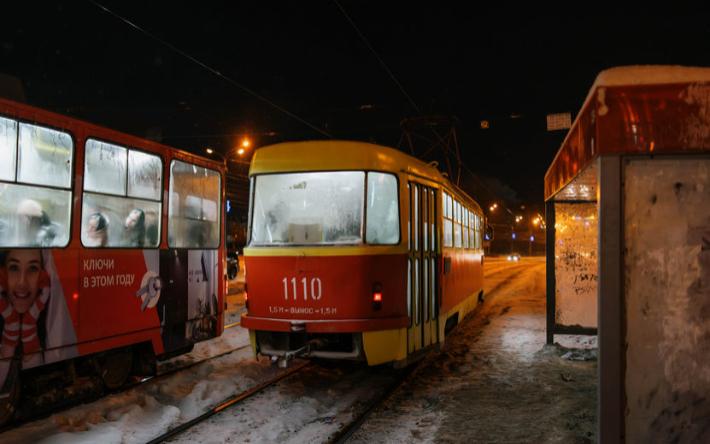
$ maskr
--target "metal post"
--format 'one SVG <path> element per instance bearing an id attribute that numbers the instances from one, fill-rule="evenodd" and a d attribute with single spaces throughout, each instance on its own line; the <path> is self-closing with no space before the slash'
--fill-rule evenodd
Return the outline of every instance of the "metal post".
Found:
<path id="1" fill-rule="evenodd" d="M 546 329 L 546 343 L 551 345 L 554 341 L 554 333 L 556 324 L 555 317 L 556 278 L 555 277 L 555 201 L 551 199 L 545 203 L 546 225 L 546 306 L 547 310 Z"/>
<path id="2" fill-rule="evenodd" d="M 619 443 L 623 441 L 624 425 L 624 403 L 623 364 L 624 360 L 623 311 L 622 271 L 623 263 L 623 236 L 621 164 L 621 156 L 604 156 L 599 159 L 599 170 L 598 181 L 600 189 L 598 206 L 599 210 L 598 273 L 599 277 L 598 294 L 598 343 L 599 347 L 598 380 L 598 440 L 602 443 Z"/>

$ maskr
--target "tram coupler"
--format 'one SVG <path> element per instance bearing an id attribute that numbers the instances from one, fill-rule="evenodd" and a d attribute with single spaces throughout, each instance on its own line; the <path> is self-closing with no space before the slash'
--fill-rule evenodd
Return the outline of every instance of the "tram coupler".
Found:
<path id="1" fill-rule="evenodd" d="M 303 346 L 297 349 L 293 350 L 286 351 L 280 356 L 272 356 L 272 362 L 277 361 L 279 368 L 287 368 L 290 361 L 297 357 L 308 356 L 311 352 L 313 350 L 323 346 L 325 342 L 319 339 L 312 339 Z"/>
<path id="2" fill-rule="evenodd" d="M 298 356 L 307 354 L 309 350 L 309 344 L 307 344 L 295 350 L 288 351 L 284 352 L 284 354 L 278 358 L 278 368 L 287 368 L 291 360 Z"/>

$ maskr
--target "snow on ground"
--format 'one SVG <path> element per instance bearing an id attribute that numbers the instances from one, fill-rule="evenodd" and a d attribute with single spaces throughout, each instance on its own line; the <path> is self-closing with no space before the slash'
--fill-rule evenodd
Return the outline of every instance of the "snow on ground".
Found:
<path id="1" fill-rule="evenodd" d="M 198 342 L 190 353 L 184 354 L 158 363 L 158 374 L 177 368 L 181 368 L 194 363 L 203 361 L 217 355 L 222 354 L 249 345 L 249 341 L 248 330 L 236 327 L 232 327 L 224 330 L 223 334 L 220 337 L 205 341 Z"/>
<path id="2" fill-rule="evenodd" d="M 583 443 L 595 441 L 596 379 L 595 341 L 588 337 L 574 336 L 561 338 L 565 345 L 545 345 L 545 266 L 542 260 L 527 259 L 521 262 L 522 267 L 491 262 L 486 272 L 486 302 L 449 337 L 442 352 L 429 355 L 414 379 L 374 412 L 349 442 L 358 443 L 405 442 L 503 442 L 507 443 L 548 442 L 566 442 Z"/>
<path id="3" fill-rule="evenodd" d="M 191 367 L 163 377 L 158 377 L 132 389 L 104 397 L 99 400 L 57 413 L 47 418 L 28 423 L 0 435 L 0 441 L 4 444 L 34 442 L 58 444 L 82 442 L 89 443 L 143 443 L 177 425 L 201 414 L 232 394 L 239 393 L 272 377 L 279 370 L 264 359 L 257 361 L 252 359 L 252 351 L 248 346 L 221 357 L 199 363 Z M 217 353 L 248 344 L 248 335 L 239 327 L 227 330 L 221 338 L 197 344 L 190 356 L 176 358 L 172 360 L 187 359 L 184 363 L 191 364 L 211 353 Z"/>
<path id="4" fill-rule="evenodd" d="M 296 443 L 325 442 L 345 424 L 351 422 L 356 413 L 378 395 L 396 376 L 396 372 L 388 368 L 368 368 L 364 366 L 344 363 L 331 365 L 315 365 L 295 374 L 234 408 L 226 410 L 177 437 L 173 442 L 184 443 L 221 443 L 225 442 L 274 443 Z"/>
<path id="5" fill-rule="evenodd" d="M 409 382 L 374 412 L 350 442 L 566 442 L 585 443 L 595 440 L 596 378 L 596 337 L 556 336 L 559 344 L 545 346 L 545 263 L 540 259 L 525 259 L 519 263 L 489 260 L 486 269 L 486 301 L 449 336 L 443 349 L 427 356 Z M 142 443 L 201 413 L 231 395 L 248 389 L 280 372 L 265 359 L 254 361 L 249 347 L 148 382 L 139 387 L 25 425 L 0 435 L 0 442 L 93 443 Z M 397 374 L 390 368 L 316 362 L 307 369 L 200 424 L 176 438 L 176 442 L 203 443 L 240 442 L 259 443 L 287 442 L 324 442 L 360 412 Z M 246 332 L 239 327 L 227 330 L 222 338 L 196 345 L 194 352 L 161 365 L 163 371 L 178 365 L 186 365 L 249 342 Z"/>

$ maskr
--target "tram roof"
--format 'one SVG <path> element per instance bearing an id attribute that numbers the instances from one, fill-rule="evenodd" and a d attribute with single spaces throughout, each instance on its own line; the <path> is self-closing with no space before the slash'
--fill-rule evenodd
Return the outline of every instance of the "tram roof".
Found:
<path id="1" fill-rule="evenodd" d="M 359 170 L 367 170 L 391 172 L 395 173 L 404 172 L 412 174 L 440 183 L 449 182 L 435 167 L 395 149 L 379 145 L 364 142 L 333 140 L 318 141 L 288 142 L 259 148 L 254 154 L 249 175 L 276 173 L 314 171 Z"/>
<path id="2" fill-rule="evenodd" d="M 68 131 L 76 137 L 80 136 L 84 138 L 95 138 L 104 141 L 164 155 L 169 152 L 184 160 L 195 163 L 224 172 L 226 168 L 225 163 L 183 150 L 162 144 L 158 142 L 108 128 L 79 119 L 40 108 L 0 97 L 0 116 L 63 131 Z"/>
<path id="3" fill-rule="evenodd" d="M 710 152 L 710 86 L 710 68 L 650 65 L 618 67 L 602 71 L 597 77 L 584 103 L 545 176 L 545 201 L 553 198 L 574 180 L 587 189 L 596 185 L 596 175 L 592 168 L 594 160 L 601 155 L 618 154 L 639 154 L 644 155 L 668 153 Z M 568 193 L 571 200 L 576 198 Z"/>

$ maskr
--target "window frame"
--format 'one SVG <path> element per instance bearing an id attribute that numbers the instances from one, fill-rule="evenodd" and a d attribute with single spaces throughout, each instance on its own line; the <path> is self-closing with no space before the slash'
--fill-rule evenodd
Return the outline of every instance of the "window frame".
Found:
<path id="1" fill-rule="evenodd" d="M 167 224 L 166 228 L 167 238 L 166 240 L 167 248 L 171 250 L 196 250 L 200 251 L 207 250 L 211 251 L 218 250 L 222 247 L 224 240 L 223 236 L 226 229 L 225 217 L 223 217 L 224 206 L 223 197 L 223 175 L 220 170 L 201 165 L 191 160 L 185 159 L 179 156 L 172 156 L 168 165 L 169 171 L 169 183 L 164 189 L 164 193 L 167 192 Z M 216 247 L 178 247 L 170 245 L 170 211 L 172 200 L 170 189 L 170 185 L 172 185 L 172 164 L 177 161 L 186 164 L 202 168 L 216 173 L 219 179 L 218 192 L 219 202 L 217 203 L 218 225 L 218 229 L 219 237 Z"/>
<path id="2" fill-rule="evenodd" d="M 250 190 L 249 197 L 250 203 L 248 211 L 249 217 L 247 224 L 248 228 L 247 239 L 247 247 L 262 248 L 281 248 L 304 247 L 312 248 L 333 247 L 364 246 L 389 247 L 401 245 L 403 241 L 401 197 L 401 181 L 398 173 L 390 171 L 370 169 L 339 169 L 335 170 L 299 170 L 254 174 L 249 176 L 250 184 Z M 252 245 L 253 216 L 254 217 L 253 205 L 258 177 L 262 176 L 292 174 L 323 173 L 337 173 L 339 172 L 360 172 L 364 173 L 363 195 L 363 214 L 361 242 L 355 243 L 345 243 L 341 244 L 337 243 L 301 244 L 264 244 Z M 396 183 L 397 210 L 398 220 L 398 242 L 389 244 L 373 243 L 368 243 L 366 238 L 367 234 L 367 220 L 368 175 L 370 172 L 391 175 L 395 177 Z"/>
<path id="3" fill-rule="evenodd" d="M 36 247 L 32 246 L 4 247 L 0 247 L 0 249 L 55 249 L 59 250 L 68 248 L 72 244 L 74 228 L 74 203 L 76 180 L 75 170 L 76 166 L 77 150 L 77 138 L 71 130 L 50 124 L 27 119 L 20 118 L 6 114 L 0 113 L 0 117 L 17 122 L 15 141 L 15 166 L 14 181 L 4 180 L 0 179 L 0 183 L 20 185 L 43 188 L 60 191 L 68 191 L 70 195 L 69 214 L 69 221 L 67 241 L 65 245 Z M 18 181 L 19 154 L 20 150 L 19 144 L 20 140 L 20 126 L 22 123 L 65 133 L 70 137 L 71 143 L 71 162 L 69 186 L 67 188 L 48 185 L 43 185 L 22 181 Z"/>
<path id="4" fill-rule="evenodd" d="M 158 216 L 159 224 L 158 240 L 157 245 L 153 246 L 134 247 L 132 246 L 108 246 L 102 247 L 88 246 L 84 244 L 80 230 L 79 238 L 82 247 L 91 250 L 105 250 L 109 249 L 124 250 L 155 250 L 160 249 L 162 243 L 163 225 L 164 196 L 165 190 L 165 160 L 161 153 L 150 151 L 136 147 L 134 148 L 111 140 L 90 136 L 84 137 L 84 161 L 82 167 L 82 186 L 80 202 L 80 212 L 79 225 L 81 226 L 84 215 L 84 197 L 86 193 L 101 196 L 136 200 L 156 203 L 160 203 L 160 211 Z M 85 189 L 86 177 L 86 157 L 87 145 L 90 140 L 113 145 L 126 149 L 126 180 L 123 195 L 105 192 L 92 191 Z M 128 195 L 129 166 L 129 152 L 132 150 L 137 151 L 157 157 L 158 157 L 161 163 L 160 172 L 161 176 L 160 181 L 160 200 L 136 197 Z"/>
<path id="5" fill-rule="evenodd" d="M 365 175 L 364 182 L 364 197 L 363 202 L 364 206 L 363 217 L 363 234 L 362 245 L 383 246 L 394 246 L 402 244 L 402 218 L 400 202 L 400 182 L 398 174 L 390 172 L 375 170 L 364 170 Z M 397 222 L 398 238 L 395 243 L 369 243 L 367 239 L 368 208 L 368 179 L 370 173 L 384 174 L 392 176 L 395 178 L 395 192 L 397 203 Z"/>

